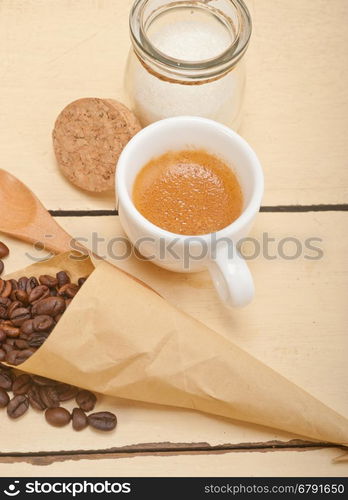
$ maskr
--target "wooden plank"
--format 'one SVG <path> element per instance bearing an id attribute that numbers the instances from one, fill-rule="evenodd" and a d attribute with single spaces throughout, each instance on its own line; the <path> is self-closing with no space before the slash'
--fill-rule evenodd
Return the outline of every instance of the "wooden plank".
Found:
<path id="1" fill-rule="evenodd" d="M 341 463 L 333 464 L 332 460 L 342 452 L 337 448 L 331 448 L 322 450 L 267 452 L 242 452 L 218 454 L 200 454 L 192 453 L 177 455 L 160 455 L 154 456 L 144 455 L 106 456 L 102 455 L 87 457 L 78 456 L 21 458 L 12 463 L 0 461 L 0 476 L 35 477 L 63 476 L 68 477 L 78 476 L 117 477 L 176 476 L 217 477 L 221 476 L 234 477 L 309 477 L 346 477 L 348 473 L 348 464 Z M 207 486 L 212 483 L 207 481 Z"/>
<path id="2" fill-rule="evenodd" d="M 257 151 L 265 170 L 266 184 L 265 205 L 336 203 L 347 203 L 348 195 L 347 143 L 346 134 L 348 123 L 348 70 L 346 50 L 348 42 L 348 33 L 345 27 L 348 20 L 348 3 L 344 0 L 335 0 L 328 2 L 324 0 L 253 0 L 252 5 L 254 31 L 248 57 L 248 81 L 244 122 L 241 132 Z"/>
<path id="3" fill-rule="evenodd" d="M 346 62 L 348 7 L 346 0 L 281 0 L 264 0 L 260 2 L 249 1 L 253 12 L 254 32 L 248 58 L 248 83 L 244 123 L 241 132 L 252 144 L 262 160 L 266 175 L 265 205 L 336 203 L 346 203 L 348 194 L 347 143 L 345 133 L 348 126 L 348 68 Z M 0 14 L 0 149 L 1 167 L 6 168 L 26 182 L 50 209 L 113 209 L 115 204 L 113 195 L 92 196 L 72 187 L 58 171 L 52 151 L 51 132 L 56 116 L 67 103 L 79 97 L 89 96 L 112 97 L 126 101 L 123 89 L 124 70 L 129 46 L 127 17 L 132 0 L 53 0 L 48 3 L 43 0 L 2 0 Z"/>
<path id="4" fill-rule="evenodd" d="M 0 134 L 1 166 L 18 176 L 32 188 L 47 207 L 52 209 L 67 208 L 83 209 L 94 208 L 114 208 L 114 194 L 94 196 L 74 188 L 62 175 L 57 168 L 53 152 L 51 134 L 55 120 L 61 110 L 70 102 L 80 97 L 110 97 L 123 99 L 123 74 L 129 48 L 128 25 L 127 20 L 131 0 L 77 0 L 54 0 L 48 3 L 43 0 L 16 1 L 7 0 L 1 2 L 0 21 L 0 69 L 1 109 Z"/>
<path id="5" fill-rule="evenodd" d="M 230 311 L 221 306 L 206 273 L 187 275 L 169 273 L 149 263 L 139 262 L 133 258 L 118 264 L 150 284 L 170 301 L 215 329 L 344 415 L 348 414 L 346 351 L 348 339 L 346 333 L 347 317 L 346 300 L 348 289 L 346 258 L 348 213 L 342 212 L 296 214 L 260 214 L 252 235 L 260 241 L 265 230 L 277 242 L 270 244 L 269 253 L 273 254 L 275 245 L 286 236 L 296 238 L 303 245 L 308 237 L 322 238 L 323 259 L 315 261 L 302 257 L 295 260 L 269 260 L 264 256 L 250 262 L 257 286 L 257 296 L 253 304 L 243 310 Z M 203 446 L 232 445 L 277 441 L 286 442 L 295 436 L 268 429 L 188 411 L 101 398 L 99 408 L 108 408 L 119 415 L 119 427 L 113 435 L 100 435 L 89 429 L 81 433 L 72 434 L 70 429 L 54 429 L 50 432 L 41 416 L 31 413 L 23 416 L 23 424 L 2 419 L 2 428 L 6 429 L 1 445 L 2 453 L 35 451 L 100 450 L 135 445 L 139 448 L 151 448 L 156 443 L 164 443 L 163 447 L 189 447 L 191 442 Z M 87 238 L 90 245 L 93 231 L 105 240 L 97 250 L 106 255 L 106 248 L 114 238 L 122 234 L 117 217 L 78 217 L 57 219 L 71 234 Z M 10 258 L 6 262 L 7 270 L 11 271 L 29 263 L 28 253 L 35 255 L 28 245 L 10 241 L 4 238 L 13 248 Z M 38 439 L 28 441 L 25 423 L 30 425 Z M 294 252 L 290 245 L 284 252 Z M 39 438 L 44 432 L 45 440 Z"/>

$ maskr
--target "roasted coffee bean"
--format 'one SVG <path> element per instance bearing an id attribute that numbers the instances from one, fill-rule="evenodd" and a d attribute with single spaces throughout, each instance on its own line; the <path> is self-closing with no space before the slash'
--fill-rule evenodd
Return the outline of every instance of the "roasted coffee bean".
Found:
<path id="1" fill-rule="evenodd" d="M 19 328 L 12 326 L 3 323 L 1 326 L 1 330 L 5 333 L 7 337 L 14 338 L 18 337 L 20 332 Z"/>
<path id="2" fill-rule="evenodd" d="M 5 349 L 7 353 L 6 356 L 6 362 L 13 365 L 17 365 L 17 358 L 20 352 L 20 350 L 14 349 L 12 346 L 4 345 L 3 348 L 10 347 L 7 349 Z"/>
<path id="3" fill-rule="evenodd" d="M 66 384 L 59 384 L 56 388 L 60 402 L 68 401 L 69 400 L 74 399 L 77 395 L 79 391 L 79 389 L 73 386 Z"/>
<path id="4" fill-rule="evenodd" d="M 70 299 L 74 297 L 79 290 L 79 287 L 75 284 L 71 283 L 67 283 L 58 289 L 58 295 L 63 296 Z"/>
<path id="5" fill-rule="evenodd" d="M 2 259 L 8 256 L 9 254 L 9 249 L 4 243 L 0 241 L 0 259 Z"/>
<path id="6" fill-rule="evenodd" d="M 10 345 L 6 343 L 2 345 L 2 349 L 6 352 L 6 357 L 7 356 L 7 352 L 8 353 L 13 350 L 13 346 Z M 8 360 L 3 360 L 6 361 Z"/>
<path id="7" fill-rule="evenodd" d="M 1 347 L 0 349 L 0 361 L 5 361 L 6 357 L 6 353 Z"/>
<path id="8" fill-rule="evenodd" d="M 91 414 L 87 418 L 90 425 L 94 428 L 98 430 L 105 431 L 110 431 L 115 428 L 117 424 L 117 420 L 116 415 L 110 412 L 99 412 Z"/>
<path id="9" fill-rule="evenodd" d="M 21 326 L 20 329 L 20 333 L 23 333 L 29 335 L 33 333 L 34 333 L 34 323 L 33 319 L 28 319 L 30 320 L 26 320 Z"/>
<path id="10" fill-rule="evenodd" d="M 39 387 L 34 385 L 32 385 L 28 391 L 28 394 L 27 394 L 31 407 L 39 411 L 42 411 L 46 409 L 46 407 L 42 400 L 40 396 Z"/>
<path id="11" fill-rule="evenodd" d="M 58 395 L 54 387 L 48 386 L 41 386 L 39 390 L 40 398 L 47 408 L 56 408 L 60 406 L 60 403 Z"/>
<path id="12" fill-rule="evenodd" d="M 18 289 L 21 290 L 26 291 L 26 287 L 28 282 L 28 278 L 24 276 L 18 280 Z"/>
<path id="13" fill-rule="evenodd" d="M 13 383 L 12 388 L 14 395 L 19 395 L 26 394 L 30 388 L 32 384 L 32 380 L 29 374 L 22 374 L 22 375 L 18 376 Z"/>
<path id="14" fill-rule="evenodd" d="M 15 340 L 17 339 L 13 338 L 7 338 L 5 343 L 11 346 L 14 346 L 15 344 Z"/>
<path id="15" fill-rule="evenodd" d="M 78 279 L 78 286 L 80 287 L 84 284 L 87 279 L 87 277 L 82 277 Z"/>
<path id="16" fill-rule="evenodd" d="M 12 283 L 9 279 L 6 283 L 5 288 L 2 294 L 2 296 L 6 298 L 10 297 L 10 296 L 12 292 Z"/>
<path id="17" fill-rule="evenodd" d="M 55 322 L 51 316 L 45 315 L 39 315 L 34 318 L 33 323 L 34 330 L 37 332 L 45 332 L 49 331 L 54 327 L 55 323 Z"/>
<path id="18" fill-rule="evenodd" d="M 39 301 L 45 298 L 50 296 L 50 291 L 48 287 L 44 285 L 40 285 L 34 288 L 33 288 L 29 295 L 28 299 L 30 304 L 34 304 Z"/>
<path id="19" fill-rule="evenodd" d="M 31 334 L 27 342 L 28 342 L 29 347 L 34 348 L 39 348 L 44 343 L 47 338 L 47 336 L 41 333 L 33 333 L 35 334 Z"/>
<path id="20" fill-rule="evenodd" d="M 8 317 L 8 308 L 6 306 L 2 305 L 0 305 L 0 319 L 7 319 Z"/>
<path id="21" fill-rule="evenodd" d="M 30 310 L 26 308 L 20 307 L 19 307 L 12 311 L 12 312 L 10 316 L 9 316 L 12 323 L 15 327 L 20 327 L 24 322 L 25 321 L 31 318 Z"/>
<path id="22" fill-rule="evenodd" d="M 89 391 L 85 390 L 83 390 L 78 393 L 76 397 L 76 401 L 79 407 L 83 410 L 87 412 L 91 411 L 94 409 L 96 402 L 97 399 L 95 395 Z"/>
<path id="23" fill-rule="evenodd" d="M 0 363 L 0 372 L 7 372 L 11 374 L 12 372 L 12 368 L 4 364 Z"/>
<path id="24" fill-rule="evenodd" d="M 14 291 L 18 289 L 18 284 L 17 280 L 13 279 L 10 279 L 12 286 L 12 290 Z"/>
<path id="25" fill-rule="evenodd" d="M 0 305 L 5 307 L 7 308 L 11 303 L 11 302 L 10 298 L 6 297 L 0 297 Z"/>
<path id="26" fill-rule="evenodd" d="M 11 302 L 7 309 L 7 317 L 10 317 L 15 309 L 20 308 L 22 308 L 23 304 L 19 301 L 14 300 L 16 301 Z"/>
<path id="27" fill-rule="evenodd" d="M 3 280 L 0 279 L 0 296 L 6 298 L 10 296 L 12 292 L 12 286 L 11 281 L 7 281 Z"/>
<path id="28" fill-rule="evenodd" d="M 86 414 L 79 408 L 74 408 L 72 412 L 72 426 L 75 431 L 80 431 L 87 427 L 88 425 L 88 420 Z"/>
<path id="29" fill-rule="evenodd" d="M 0 277 L 3 272 L 4 270 L 4 264 L 2 260 L 0 260 Z"/>
<path id="30" fill-rule="evenodd" d="M 5 331 L 1 329 L 1 325 L 0 327 L 0 344 L 4 342 L 6 340 L 7 336 L 5 332 L 3 332 Z"/>
<path id="31" fill-rule="evenodd" d="M 21 350 L 26 349 L 30 348 L 28 347 L 32 347 L 34 346 L 30 346 L 26 340 L 22 339 L 15 339 L 15 340 L 14 344 L 16 348 Z"/>
<path id="32" fill-rule="evenodd" d="M 0 363 L 0 374 L 2 373 L 6 373 L 13 383 L 14 379 L 15 381 L 16 376 L 13 371 L 13 368 L 9 366 L 2 363 Z M 6 390 L 12 390 L 10 389 L 5 389 L 5 387 L 2 387 Z M 1 388 L 1 384 L 0 386 Z M 12 385 L 11 386 L 12 388 Z"/>
<path id="33" fill-rule="evenodd" d="M 32 313 L 34 316 L 41 315 L 48 315 L 53 317 L 65 311 L 65 300 L 61 297 L 48 297 L 33 305 L 32 309 Z"/>
<path id="34" fill-rule="evenodd" d="M 56 386 L 60 384 L 59 382 L 43 377 L 36 375 L 32 375 L 32 378 L 36 385 L 49 387 Z"/>
<path id="35" fill-rule="evenodd" d="M 58 286 L 58 279 L 52 276 L 48 275 L 43 275 L 39 277 L 39 281 L 41 285 L 44 285 L 48 287 L 49 288 L 53 288 L 57 286 Z"/>
<path id="36" fill-rule="evenodd" d="M 20 302 L 25 306 L 27 306 L 29 303 L 28 299 L 28 295 L 25 290 L 16 289 L 18 290 L 14 290 L 11 295 L 12 300 L 15 300 Z"/>
<path id="37" fill-rule="evenodd" d="M 6 358 L 6 362 L 7 362 L 12 365 L 17 366 L 25 361 L 35 352 L 35 348 L 27 348 L 29 349 L 19 350 L 15 349 L 7 353 Z"/>
<path id="38" fill-rule="evenodd" d="M 0 388 L 0 408 L 3 408 L 7 406 L 10 400 L 10 399 L 7 393 L 4 389 Z"/>
<path id="39" fill-rule="evenodd" d="M 35 287 L 39 286 L 39 282 L 38 282 L 37 278 L 33 277 L 29 277 L 26 285 L 26 289 L 25 289 L 28 295 L 29 296 L 31 292 Z"/>
<path id="40" fill-rule="evenodd" d="M 56 277 L 58 281 L 58 288 L 60 288 L 64 285 L 70 283 L 70 278 L 66 272 L 65 271 L 61 271 L 56 274 Z"/>
<path id="41" fill-rule="evenodd" d="M 54 288 L 52 289 L 51 290 L 51 294 L 52 298 L 53 296 L 57 296 L 58 294 L 57 290 Z"/>
<path id="42" fill-rule="evenodd" d="M 58 427 L 62 427 L 66 425 L 70 422 L 71 418 L 69 411 L 64 408 L 50 408 L 46 410 L 45 415 L 46 421 L 51 425 Z"/>
<path id="43" fill-rule="evenodd" d="M 10 418 L 17 418 L 21 416 L 27 411 L 29 406 L 29 402 L 27 397 L 23 395 L 17 395 L 8 403 L 7 408 L 7 413 Z"/>
<path id="44" fill-rule="evenodd" d="M 4 390 L 8 391 L 12 389 L 12 385 L 13 381 L 10 372 L 6 372 L 2 371 L 0 373 L 0 388 L 4 389 Z"/>

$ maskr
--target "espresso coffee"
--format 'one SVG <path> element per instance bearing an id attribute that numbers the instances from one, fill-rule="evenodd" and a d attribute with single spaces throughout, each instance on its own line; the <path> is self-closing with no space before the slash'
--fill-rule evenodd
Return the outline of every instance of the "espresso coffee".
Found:
<path id="1" fill-rule="evenodd" d="M 135 181 L 133 191 L 133 201 L 138 211 L 148 220 L 161 228 L 174 233 L 185 235 L 201 235 L 218 231 L 229 225 L 239 217 L 243 208 L 243 197 L 240 185 L 234 173 L 221 159 L 202 150 L 186 150 L 175 152 L 168 152 L 148 162 L 139 173 Z"/>

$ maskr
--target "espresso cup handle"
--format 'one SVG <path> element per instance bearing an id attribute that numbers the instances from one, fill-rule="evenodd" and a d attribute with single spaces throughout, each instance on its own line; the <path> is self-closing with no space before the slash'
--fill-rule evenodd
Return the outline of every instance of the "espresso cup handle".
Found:
<path id="1" fill-rule="evenodd" d="M 212 280 L 221 300 L 228 306 L 233 307 L 244 307 L 252 301 L 255 292 L 253 279 L 250 271 L 245 261 L 239 253 L 235 244 L 231 242 L 232 247 L 223 241 L 217 246 L 215 258 L 210 260 L 208 267 Z"/>

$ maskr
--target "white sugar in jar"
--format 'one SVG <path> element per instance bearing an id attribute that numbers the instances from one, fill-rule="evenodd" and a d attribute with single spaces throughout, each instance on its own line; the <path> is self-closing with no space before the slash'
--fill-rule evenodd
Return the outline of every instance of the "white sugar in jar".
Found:
<path id="1" fill-rule="evenodd" d="M 198 0 L 173 2 L 162 0 L 136 0 L 130 15 L 130 23 L 132 46 L 129 56 L 125 78 L 125 86 L 133 109 L 143 126 L 170 116 L 191 115 L 211 118 L 237 130 L 240 124 L 245 81 L 245 73 L 242 58 L 246 51 L 251 33 L 251 21 L 249 13 L 242 0 Z"/>

